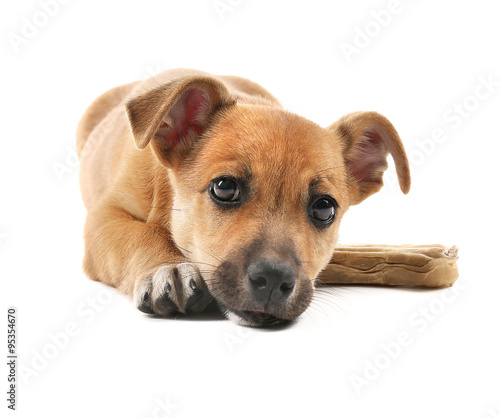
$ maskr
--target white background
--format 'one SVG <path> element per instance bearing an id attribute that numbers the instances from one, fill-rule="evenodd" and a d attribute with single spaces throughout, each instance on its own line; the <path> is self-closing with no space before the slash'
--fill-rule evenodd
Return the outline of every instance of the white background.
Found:
<path id="1" fill-rule="evenodd" d="M 3 2 L 0 12 L 1 52 L 0 254 L 2 323 L 1 353 L 6 351 L 6 308 L 18 307 L 19 378 L 17 416 L 23 417 L 272 417 L 496 417 L 500 416 L 500 305 L 498 191 L 500 72 L 498 9 L 495 1 L 477 0 L 473 2 L 403 0 L 388 13 L 389 1 L 165 1 L 69 1 L 46 12 L 39 1 Z M 452 289 L 417 290 L 365 287 L 332 288 L 322 292 L 294 326 L 280 331 L 249 330 L 224 320 L 154 320 L 136 311 L 125 297 L 102 285 L 86 279 L 81 271 L 82 234 L 85 212 L 79 195 L 74 133 L 77 122 L 88 104 L 108 88 L 174 67 L 191 67 L 218 74 L 234 74 L 252 79 L 271 91 L 288 109 L 325 126 L 347 112 L 373 109 L 387 116 L 398 129 L 412 162 L 412 191 L 404 197 L 386 174 L 386 188 L 346 214 L 341 227 L 341 243 L 454 243 L 460 248 L 460 278 Z M 6 416 L 7 367 L 2 367 L 2 416 Z M 410 337 L 410 343 L 398 350 L 395 345 L 401 332 Z M 444 141 L 429 140 L 437 128 L 447 134 Z M 354 376 L 369 378 L 359 391 L 353 383 Z M 394 355 L 388 362 L 383 346 L 392 346 Z M 348 43 L 357 50 L 351 56 L 342 52 Z M 420 309 L 431 309 L 427 320 Z M 458 117 L 457 105 L 466 110 Z"/>

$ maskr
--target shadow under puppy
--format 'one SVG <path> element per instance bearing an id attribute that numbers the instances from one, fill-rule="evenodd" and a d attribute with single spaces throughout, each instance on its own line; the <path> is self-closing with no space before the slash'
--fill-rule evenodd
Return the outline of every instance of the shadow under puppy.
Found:
<path id="1" fill-rule="evenodd" d="M 410 187 L 409 165 L 402 143 L 394 127 L 386 118 L 375 112 L 357 112 L 346 115 L 326 128 L 285 110 L 269 92 L 251 81 L 233 76 L 216 76 L 194 70 L 178 69 L 166 71 L 152 78 L 114 88 L 96 99 L 86 111 L 77 129 L 77 147 L 81 162 L 80 179 L 82 196 L 88 212 L 85 228 L 84 272 L 91 278 L 115 287 L 132 298 L 137 308 L 149 314 L 168 315 L 201 311 L 214 299 L 226 316 L 240 324 L 253 326 L 270 325 L 294 320 L 307 308 L 312 298 L 316 277 L 329 261 L 337 243 L 339 224 L 348 207 L 359 203 L 382 187 L 389 152 L 394 159 L 401 189 L 406 194 Z"/>

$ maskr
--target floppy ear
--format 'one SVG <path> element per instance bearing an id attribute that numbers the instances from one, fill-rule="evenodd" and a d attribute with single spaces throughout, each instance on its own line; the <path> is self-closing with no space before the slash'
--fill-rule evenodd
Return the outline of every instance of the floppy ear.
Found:
<path id="1" fill-rule="evenodd" d="M 393 125 L 383 116 L 375 112 L 354 112 L 344 116 L 327 128 L 335 131 L 341 139 L 343 144 L 343 153 L 349 177 L 351 189 L 351 204 L 357 204 L 378 191 L 383 185 L 383 173 L 387 167 L 387 155 L 390 153 L 394 159 L 400 187 L 404 194 L 409 192 L 411 181 L 408 160 L 401 140 Z"/>
<path id="2" fill-rule="evenodd" d="M 136 145 L 139 149 L 143 149 L 150 144 L 162 163 L 172 163 L 174 158 L 181 156 L 189 150 L 194 140 L 206 130 L 214 113 L 224 107 L 230 106 L 235 102 L 226 88 L 222 83 L 212 77 L 195 76 L 175 80 L 131 99 L 126 105 L 126 110 Z"/>

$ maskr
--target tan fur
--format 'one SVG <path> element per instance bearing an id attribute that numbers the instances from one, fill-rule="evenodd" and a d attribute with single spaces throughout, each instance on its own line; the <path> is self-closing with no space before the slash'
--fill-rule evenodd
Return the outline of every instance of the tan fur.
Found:
<path id="1" fill-rule="evenodd" d="M 164 264 L 176 265 L 187 261 L 196 263 L 212 295 L 230 309 L 253 309 L 242 281 L 238 279 L 228 285 L 215 273 L 224 261 L 231 260 L 232 266 L 240 266 L 247 249 L 259 241 L 255 251 L 277 260 L 290 258 L 292 251 L 300 261 L 298 289 L 303 289 L 304 301 L 299 300 L 298 290 L 278 313 L 284 318 L 294 318 L 307 307 L 315 278 L 328 262 L 336 245 L 340 220 L 350 205 L 356 204 L 381 188 L 384 167 L 377 165 L 368 182 L 362 182 L 352 174 L 346 161 L 356 161 L 362 151 L 363 140 L 376 139 L 382 158 L 390 152 L 394 157 L 402 190 L 407 194 L 410 184 L 408 162 L 399 136 L 388 120 L 375 112 L 359 112 L 345 116 L 326 129 L 297 115 L 285 111 L 272 95 L 254 82 L 233 76 L 213 76 L 199 71 L 181 69 L 167 71 L 150 79 L 115 88 L 99 97 L 86 112 L 78 128 L 77 145 L 81 161 L 81 191 L 88 213 L 85 229 L 84 271 L 91 278 L 116 287 L 130 296 L 143 280 Z M 212 204 L 207 190 L 212 179 L 222 175 L 245 176 L 245 170 L 251 170 L 251 188 L 248 202 L 236 211 L 223 212 Z M 179 104 L 194 87 L 205 97 L 203 114 L 196 121 L 203 132 L 199 136 L 191 130 L 175 149 L 161 139 L 172 131 L 172 122 L 182 110 Z M 321 231 L 314 228 L 305 213 L 311 181 L 316 178 L 319 192 L 334 196 L 340 208 L 332 227 Z M 237 277 L 245 277 L 245 271 L 240 270 Z"/>

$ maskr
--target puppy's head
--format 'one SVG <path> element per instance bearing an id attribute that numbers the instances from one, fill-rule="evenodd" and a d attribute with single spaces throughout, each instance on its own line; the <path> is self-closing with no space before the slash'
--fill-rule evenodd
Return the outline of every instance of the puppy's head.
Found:
<path id="1" fill-rule="evenodd" d="M 394 158 L 402 192 L 408 193 L 410 185 L 409 166 L 401 140 L 391 123 L 384 117 L 374 112 L 358 112 L 347 115 L 325 129 L 308 120 L 275 107 L 240 104 L 218 80 L 206 77 L 191 77 L 170 83 L 130 101 L 126 106 L 137 147 L 151 146 L 157 158 L 167 169 L 175 194 L 171 222 L 173 238 L 186 257 L 197 263 L 210 291 L 228 317 L 247 325 L 268 325 L 293 320 L 307 308 L 311 300 L 316 277 L 329 261 L 337 243 L 339 224 L 349 206 L 359 203 L 382 187 L 389 152 Z"/>

